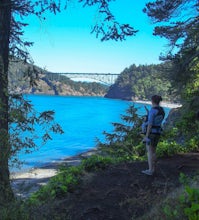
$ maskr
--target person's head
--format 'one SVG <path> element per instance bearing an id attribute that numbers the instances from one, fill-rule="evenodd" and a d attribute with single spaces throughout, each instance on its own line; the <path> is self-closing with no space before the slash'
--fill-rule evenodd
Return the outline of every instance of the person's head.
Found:
<path id="1" fill-rule="evenodd" d="M 162 100 L 162 97 L 157 95 L 153 95 L 155 96 L 152 96 L 151 101 L 152 101 L 152 105 L 157 105 L 155 106 L 159 105 Z"/>

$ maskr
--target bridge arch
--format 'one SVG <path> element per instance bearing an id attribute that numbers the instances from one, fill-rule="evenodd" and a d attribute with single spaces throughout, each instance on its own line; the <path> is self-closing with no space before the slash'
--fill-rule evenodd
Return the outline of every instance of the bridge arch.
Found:
<path id="1" fill-rule="evenodd" d="M 114 84 L 117 79 L 119 75 L 120 74 L 104 73 L 56 73 L 64 76 L 66 76 L 72 80 L 76 78 L 85 79 L 91 79 L 103 84 L 110 85 Z"/>

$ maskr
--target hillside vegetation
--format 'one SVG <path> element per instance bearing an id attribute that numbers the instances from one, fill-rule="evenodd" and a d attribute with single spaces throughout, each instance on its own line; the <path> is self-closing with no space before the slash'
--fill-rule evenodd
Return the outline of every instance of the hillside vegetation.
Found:
<path id="1" fill-rule="evenodd" d="M 107 86 L 98 83 L 76 82 L 69 79 L 68 77 L 58 74 L 51 73 L 29 64 L 25 64 L 22 62 L 11 62 L 9 74 L 9 88 L 11 93 L 15 93 L 38 94 L 61 95 L 85 96 L 104 96 L 107 90 Z M 32 86 L 29 85 L 34 80 L 29 77 L 34 70 L 34 77 L 38 78 Z"/>
<path id="2" fill-rule="evenodd" d="M 162 64 L 153 65 L 141 65 L 137 66 L 133 64 L 129 68 L 125 68 L 118 78 L 115 84 L 111 86 L 108 92 L 105 97 L 110 98 L 122 99 L 127 100 L 146 100 L 150 99 L 152 95 L 156 94 L 160 94 L 163 98 L 163 99 L 168 101 L 172 100 L 173 101 L 178 99 L 170 95 L 171 84 L 164 76 L 166 73 L 167 67 L 171 64 L 167 63 Z"/>

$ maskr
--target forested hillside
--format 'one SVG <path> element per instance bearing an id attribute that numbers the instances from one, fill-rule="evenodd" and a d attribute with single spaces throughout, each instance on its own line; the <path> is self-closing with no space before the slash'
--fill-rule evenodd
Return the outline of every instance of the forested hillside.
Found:
<path id="1" fill-rule="evenodd" d="M 114 85 L 111 86 L 108 92 L 105 97 L 110 98 L 122 99 L 129 100 L 146 100 L 150 99 L 152 95 L 156 94 L 160 94 L 163 98 L 165 100 L 170 101 L 174 101 L 178 98 L 176 96 L 175 99 L 170 94 L 171 85 L 169 81 L 164 76 L 170 64 L 168 63 L 163 63 L 165 64 L 151 65 L 143 65 L 135 66 L 137 65 L 132 65 L 128 68 L 124 69 L 124 70 L 119 77 Z"/>
<path id="2" fill-rule="evenodd" d="M 18 92 L 16 93 L 37 94 L 63 95 L 86 96 L 104 96 L 107 91 L 107 86 L 98 83 L 92 82 L 94 83 L 80 82 L 75 82 L 71 80 L 65 76 L 54 74 L 41 69 L 41 68 L 30 65 L 25 65 L 21 62 L 11 62 L 9 70 L 9 88 L 12 93 Z M 33 79 L 29 77 L 33 71 L 33 68 L 35 72 L 36 70 L 35 76 L 38 75 L 38 78 L 33 86 L 29 86 Z"/>

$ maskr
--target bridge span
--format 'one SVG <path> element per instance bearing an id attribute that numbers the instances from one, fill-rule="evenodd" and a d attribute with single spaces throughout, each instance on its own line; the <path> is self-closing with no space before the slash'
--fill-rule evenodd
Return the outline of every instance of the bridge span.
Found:
<path id="1" fill-rule="evenodd" d="M 78 79 L 76 78 L 81 79 L 88 79 L 97 81 L 97 82 L 105 84 L 110 85 L 114 84 L 120 74 L 110 73 L 57 73 L 55 74 L 63 75 L 71 79 L 71 80 Z"/>

